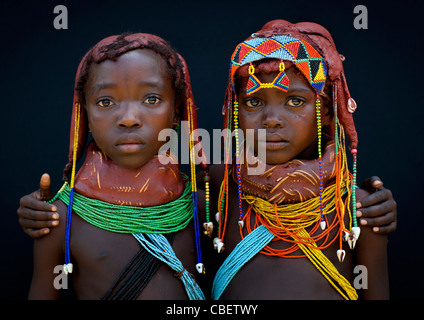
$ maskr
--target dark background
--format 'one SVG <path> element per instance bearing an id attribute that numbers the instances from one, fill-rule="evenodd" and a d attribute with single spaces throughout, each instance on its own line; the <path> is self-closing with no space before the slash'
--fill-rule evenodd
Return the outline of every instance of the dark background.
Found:
<path id="1" fill-rule="evenodd" d="M 389 262 L 392 299 L 424 299 L 422 270 L 424 261 L 422 244 L 423 211 L 423 140 L 422 125 L 424 114 L 422 99 L 422 30 L 420 21 L 424 15 L 422 2 L 406 0 L 400 2 L 342 1 L 128 1 L 7 1 L 0 3 L 1 46 L 0 53 L 1 126 L 0 141 L 0 160 L 1 176 L 0 191 L 2 227 L 0 234 L 0 299 L 25 299 L 32 275 L 32 241 L 19 226 L 16 211 L 20 197 L 37 189 L 41 174 L 48 171 L 52 176 L 54 192 L 61 184 L 61 173 L 67 157 L 69 129 L 75 72 L 81 58 L 90 47 L 106 36 L 127 31 L 153 33 L 165 38 L 181 53 L 188 63 L 198 111 L 199 126 L 208 130 L 221 127 L 222 121 L 220 113 L 228 74 L 229 58 L 236 45 L 268 21 L 280 18 L 293 22 L 310 21 L 322 24 L 331 32 L 340 53 L 346 56 L 344 65 L 351 95 L 359 103 L 355 118 L 359 137 L 358 182 L 372 175 L 380 176 L 387 187 L 391 189 L 398 204 L 398 230 L 389 237 Z M 368 12 L 368 30 L 356 30 L 353 25 L 355 5 L 366 5 Z M 68 10 L 68 30 L 56 30 L 53 26 L 55 5 L 65 5 Z"/>

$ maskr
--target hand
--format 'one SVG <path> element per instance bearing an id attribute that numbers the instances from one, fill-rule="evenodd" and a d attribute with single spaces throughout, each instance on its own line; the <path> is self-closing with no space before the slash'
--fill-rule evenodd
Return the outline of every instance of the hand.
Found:
<path id="1" fill-rule="evenodd" d="M 40 189 L 30 194 L 25 196 L 20 199 L 20 206 L 17 211 L 19 218 L 19 222 L 26 234 L 33 238 L 39 238 L 49 233 L 51 229 L 48 227 L 53 227 L 59 225 L 59 215 L 57 212 L 57 207 L 51 204 L 46 203 L 45 201 L 50 200 L 53 196 L 50 186 L 50 176 L 47 174 L 43 174 L 40 180 Z"/>
<path id="2" fill-rule="evenodd" d="M 374 176 L 365 180 L 362 185 L 361 188 L 371 193 L 369 196 L 363 199 L 356 204 L 357 212 L 357 217 L 361 218 L 359 221 L 361 225 L 373 227 L 372 229 L 375 233 L 384 234 L 388 234 L 394 232 L 397 226 L 397 205 L 390 190 L 383 187 L 383 183 L 379 177 Z"/>

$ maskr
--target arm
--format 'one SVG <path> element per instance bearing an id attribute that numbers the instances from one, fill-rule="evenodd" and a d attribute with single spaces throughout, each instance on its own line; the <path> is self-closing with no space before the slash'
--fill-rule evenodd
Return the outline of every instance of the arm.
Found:
<path id="1" fill-rule="evenodd" d="M 48 174 L 43 174 L 40 180 L 40 189 L 28 195 L 26 195 L 20 199 L 20 206 L 17 211 L 19 222 L 26 234 L 33 238 L 39 238 L 49 233 L 50 231 L 50 227 L 56 227 L 59 223 L 59 216 L 55 205 L 46 203 L 45 201 L 50 200 L 53 196 L 50 186 L 50 178 Z"/>
<path id="2" fill-rule="evenodd" d="M 379 234 L 388 234 L 394 232 L 397 226 L 397 205 L 390 190 L 383 187 L 383 183 L 380 178 L 375 176 L 365 180 L 362 185 L 362 188 L 371 193 L 362 200 L 358 202 L 357 206 L 358 210 L 357 215 L 360 220 L 360 224 L 363 226 L 368 226 L 373 227 L 372 231 Z"/>
<path id="3" fill-rule="evenodd" d="M 61 226 L 52 230 L 50 234 L 47 236 L 34 240 L 34 263 L 33 276 L 29 292 L 28 298 L 32 300 L 35 299 L 39 300 L 54 299 L 58 299 L 60 296 L 60 290 L 55 288 L 55 278 L 61 275 L 63 276 L 62 271 L 59 271 L 59 265 L 63 265 L 64 259 L 64 252 L 63 248 L 66 220 L 66 206 L 61 203 L 54 203 L 65 208 L 65 213 L 60 213 Z"/>
<path id="4" fill-rule="evenodd" d="M 370 228 L 362 227 L 355 251 L 355 263 L 356 271 L 354 283 L 354 286 L 361 285 L 362 289 L 358 291 L 361 299 L 389 299 L 389 286 L 388 273 L 387 250 L 387 235 L 379 234 L 374 233 Z M 358 199 L 363 199 L 368 195 L 364 190 L 358 189 L 357 191 Z"/>

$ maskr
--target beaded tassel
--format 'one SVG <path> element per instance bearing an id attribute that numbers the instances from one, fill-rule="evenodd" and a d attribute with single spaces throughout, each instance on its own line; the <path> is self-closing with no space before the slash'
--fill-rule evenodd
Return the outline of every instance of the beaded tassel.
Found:
<path id="1" fill-rule="evenodd" d="M 335 197 L 337 202 L 336 209 L 337 212 L 343 211 L 341 222 L 342 227 L 340 228 L 339 237 L 339 248 L 336 253 L 338 258 L 340 262 L 343 262 L 346 255 L 345 250 L 343 250 L 342 243 L 344 237 L 343 232 L 345 232 L 343 220 L 344 213 L 343 204 L 340 197 L 340 165 L 341 167 L 340 161 L 339 150 L 340 146 L 339 141 L 339 134 L 337 110 L 337 85 L 333 85 L 332 90 L 333 105 L 334 119 L 334 136 L 335 148 L 336 184 L 336 190 L 337 192 Z M 339 206 L 340 203 L 342 204 Z"/>
<path id="2" fill-rule="evenodd" d="M 73 152 L 72 167 L 70 185 L 70 189 L 69 202 L 67 210 L 67 214 L 65 234 L 65 263 L 63 267 L 65 274 L 72 273 L 73 269 L 73 265 L 70 258 L 70 233 L 72 218 L 73 197 L 74 193 L 75 178 L 77 157 L 78 142 L 79 134 L 78 136 L 80 121 L 80 109 L 81 107 L 79 103 L 76 103 L 75 114 L 74 138 L 73 143 Z"/>
<path id="3" fill-rule="evenodd" d="M 189 138 L 190 160 L 191 176 L 192 188 L 193 210 L 193 215 L 195 231 L 196 248 L 197 254 L 197 259 L 196 270 L 200 273 L 205 273 L 205 269 L 202 260 L 200 240 L 199 229 L 199 223 L 197 205 L 197 191 L 196 178 L 195 165 L 194 144 L 193 127 L 194 129 L 193 122 L 193 116 L 192 111 L 193 105 L 190 97 L 187 101 L 187 106 L 189 113 Z"/>
<path id="4" fill-rule="evenodd" d="M 165 263 L 176 272 L 176 276 L 182 281 L 187 294 L 190 300 L 205 300 L 205 296 L 193 277 L 184 267 L 181 262 L 176 256 L 171 246 L 168 241 L 163 235 L 159 234 L 152 234 L 134 233 L 133 235 L 139 242 L 147 251 L 158 259 Z"/>
<path id="5" fill-rule="evenodd" d="M 352 250 L 355 246 L 357 240 L 358 240 L 360 233 L 360 229 L 357 224 L 356 209 L 356 189 L 357 167 L 357 149 L 353 149 L 352 148 L 351 153 L 353 157 L 353 162 L 352 183 L 352 220 L 353 226 L 351 229 L 351 240 L 349 243 Z"/>
<path id="6" fill-rule="evenodd" d="M 219 253 L 225 250 L 224 237 L 226 229 L 226 224 L 228 212 L 228 200 L 229 178 L 229 160 L 231 155 L 231 151 L 230 147 L 232 138 L 231 131 L 232 118 L 233 112 L 232 114 L 229 109 L 227 110 L 226 125 L 227 131 L 225 139 L 225 151 L 224 155 L 225 161 L 224 160 L 225 165 L 224 178 L 221 184 L 218 200 L 218 211 L 215 216 L 216 220 L 218 224 L 218 235 L 213 241 L 213 246 Z"/>
<path id="7" fill-rule="evenodd" d="M 319 165 L 319 176 L 320 180 L 319 195 L 319 204 L 321 216 L 321 221 L 320 225 L 323 230 L 325 229 L 326 225 L 326 224 L 323 213 L 323 204 L 322 202 L 323 184 L 322 159 L 322 155 L 321 126 L 322 128 L 321 121 L 321 112 L 320 108 L 321 104 L 320 101 L 319 96 L 317 93 L 316 100 L 316 111 L 317 117 L 318 139 L 318 153 L 319 159 L 318 157 Z"/>
<path id="8" fill-rule="evenodd" d="M 240 167 L 240 154 L 239 145 L 238 124 L 238 105 L 237 98 L 235 95 L 234 108 L 234 126 L 236 142 L 236 174 L 237 178 L 238 194 L 238 198 L 239 214 L 238 223 L 241 228 L 243 227 L 243 218 L 242 197 L 242 185 Z"/>
<path id="9" fill-rule="evenodd" d="M 205 186 L 205 205 L 206 217 L 206 221 L 203 225 L 205 230 L 204 233 L 206 235 L 210 238 L 212 236 L 213 228 L 213 224 L 210 220 L 210 190 L 209 185 L 210 177 L 206 174 L 204 178 Z"/>

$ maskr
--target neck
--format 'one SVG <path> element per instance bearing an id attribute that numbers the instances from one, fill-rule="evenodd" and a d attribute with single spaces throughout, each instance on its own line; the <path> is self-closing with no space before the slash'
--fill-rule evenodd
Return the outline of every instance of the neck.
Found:
<path id="1" fill-rule="evenodd" d="M 241 165 L 242 188 L 244 192 L 250 195 L 258 196 L 273 203 L 292 203 L 301 202 L 319 195 L 320 180 L 319 175 L 319 162 L 316 158 L 311 160 L 297 159 L 292 160 L 286 163 L 273 165 L 269 164 L 265 165 L 265 172 L 259 175 L 249 175 L 245 164 Z M 324 186 L 333 181 L 335 177 L 334 143 L 330 142 L 326 146 L 324 150 L 322 162 L 323 170 L 323 180 Z M 233 170 L 233 178 L 235 178 L 235 170 Z"/>
<path id="2" fill-rule="evenodd" d="M 141 167 L 133 169 L 126 168 L 119 166 L 109 158 L 98 148 L 96 144 L 92 143 L 87 148 L 85 161 L 75 178 L 75 190 L 84 196 L 114 204 L 133 206 L 146 207 L 160 205 L 175 200 L 182 194 L 184 187 L 184 183 L 180 173 L 178 164 L 169 164 L 165 165 L 161 164 L 158 158 L 154 157 Z"/>

